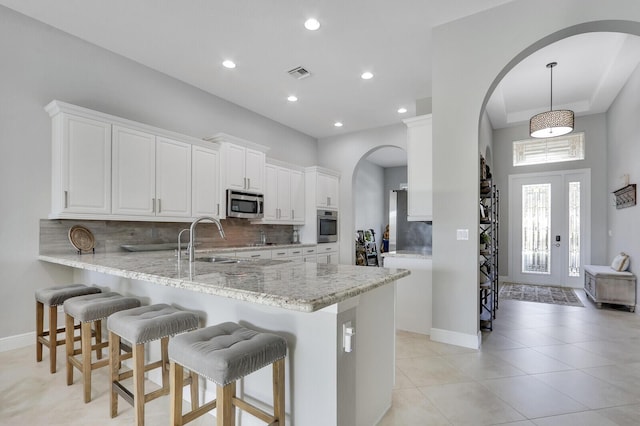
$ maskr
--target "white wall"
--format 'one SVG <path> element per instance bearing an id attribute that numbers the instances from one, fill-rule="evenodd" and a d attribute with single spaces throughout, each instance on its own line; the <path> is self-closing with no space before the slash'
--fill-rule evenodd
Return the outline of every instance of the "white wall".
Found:
<path id="1" fill-rule="evenodd" d="M 203 137 L 223 132 L 270 146 L 269 156 L 305 166 L 316 164 L 317 144 L 315 139 L 298 132 L 134 62 L 85 42 L 0 6 L 0 52 L 2 59 L 0 91 L 0 235 L 2 242 L 0 246 L 0 307 L 3 319 L 0 323 L 0 351 L 7 346 L 2 338 L 34 331 L 34 289 L 71 281 L 71 271 L 67 268 L 44 265 L 37 260 L 39 219 L 47 217 L 50 206 L 51 176 L 51 121 L 43 108 L 52 98 L 196 137 Z"/>
<path id="2" fill-rule="evenodd" d="M 606 263 L 607 265 L 618 252 L 623 251 L 630 255 L 631 263 L 630 267 L 637 275 L 640 270 L 640 205 L 616 210 L 611 192 L 624 186 L 624 181 L 620 178 L 624 174 L 628 174 L 630 183 L 640 184 L 640 174 L 640 66 L 634 72 L 627 83 L 621 91 L 607 113 L 608 125 L 608 136 L 607 165 L 608 173 L 606 190 L 608 194 L 608 229 L 612 231 L 612 236 L 608 238 Z"/>
<path id="3" fill-rule="evenodd" d="M 588 235 L 583 236 L 590 240 L 591 250 L 591 259 L 585 259 L 583 264 L 603 264 L 606 260 L 606 245 L 601 243 L 606 240 L 608 194 L 606 181 L 607 171 L 607 126 L 605 113 L 575 118 L 575 131 L 585 132 L 585 160 L 548 164 L 513 167 L 513 159 L 512 142 L 529 138 L 528 131 L 528 124 L 507 128 L 494 130 L 494 165 L 493 170 L 494 182 L 500 192 L 500 232 L 499 239 L 500 243 L 499 274 L 503 276 L 509 276 L 508 251 L 506 250 L 509 239 L 509 220 L 508 216 L 509 199 L 508 176 L 512 174 L 520 174 L 578 169 L 591 169 L 591 226 Z"/>
<path id="4" fill-rule="evenodd" d="M 341 172 L 340 187 L 340 209 L 341 213 L 339 226 L 340 242 L 340 263 L 353 264 L 355 256 L 354 251 L 354 233 L 355 229 L 354 202 L 355 171 L 361 161 L 373 151 L 382 146 L 393 146 L 403 148 L 406 152 L 406 126 L 402 123 L 318 140 L 318 161 L 319 165 Z"/>
<path id="5" fill-rule="evenodd" d="M 407 166 L 400 166 L 398 167 L 390 167 L 384 169 L 384 203 L 382 212 L 385 226 L 389 223 L 389 200 L 390 190 L 399 189 L 401 184 L 408 184 Z"/>
<path id="6" fill-rule="evenodd" d="M 374 229 L 376 241 L 380 243 L 386 221 L 383 215 L 381 206 L 384 204 L 384 178 L 385 174 L 383 168 L 364 159 L 360 164 L 356 171 L 354 194 L 355 206 L 354 204 L 355 216 L 355 230 L 361 230 Z M 352 238 L 356 238 L 352 232 Z"/>
<path id="7" fill-rule="evenodd" d="M 566 37 L 587 31 L 623 31 L 640 34 L 640 11 L 637 0 L 613 0 L 605 2 L 574 0 L 547 0 L 543 1 L 517 0 L 487 11 L 435 28 L 433 34 L 433 165 L 434 190 L 433 267 L 433 323 L 432 338 L 473 346 L 479 340 L 478 301 L 477 232 L 471 232 L 469 241 L 456 241 L 456 229 L 476 230 L 478 221 L 478 169 L 479 127 L 484 104 L 500 79 L 519 61 L 540 48 Z"/>

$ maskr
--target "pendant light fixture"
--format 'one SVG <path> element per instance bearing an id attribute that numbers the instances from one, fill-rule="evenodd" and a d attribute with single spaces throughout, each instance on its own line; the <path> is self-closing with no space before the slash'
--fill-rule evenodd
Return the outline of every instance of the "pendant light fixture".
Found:
<path id="1" fill-rule="evenodd" d="M 550 110 L 533 116 L 530 120 L 530 136 L 536 138 L 547 138 L 565 135 L 573 130 L 574 126 L 574 112 L 570 110 L 553 110 L 553 68 L 557 66 L 557 62 L 551 62 L 545 66 L 550 69 L 551 78 L 550 103 Z"/>

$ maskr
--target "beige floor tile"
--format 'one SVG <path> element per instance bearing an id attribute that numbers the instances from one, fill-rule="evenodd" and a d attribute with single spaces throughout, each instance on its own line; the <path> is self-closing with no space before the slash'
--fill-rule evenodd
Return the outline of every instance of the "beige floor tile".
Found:
<path id="1" fill-rule="evenodd" d="M 397 339 L 396 344 L 396 359 L 432 356 L 437 356 L 438 354 L 430 348 L 432 345 L 427 335 L 422 337 L 408 337 Z"/>
<path id="2" fill-rule="evenodd" d="M 532 420 L 536 426 L 619 426 L 618 424 L 611 421 L 597 412 L 591 411 L 585 411 L 587 412 L 582 412 L 556 416 L 537 419 Z"/>
<path id="3" fill-rule="evenodd" d="M 394 390 L 399 389 L 415 388 L 415 386 L 403 372 L 396 367 L 395 372 L 395 379 Z"/>
<path id="4" fill-rule="evenodd" d="M 522 348 L 525 347 L 522 343 L 516 342 L 512 340 L 501 334 L 497 329 L 492 332 L 483 333 L 482 338 L 482 345 L 481 350 L 484 352 L 498 351 L 501 350 Z"/>
<path id="5" fill-rule="evenodd" d="M 640 399 L 618 387 L 596 378 L 578 370 L 574 370 L 565 372 L 541 374 L 534 377 L 538 379 L 575 400 L 592 409 L 598 409 L 621 405 L 636 404 L 640 403 Z"/>
<path id="6" fill-rule="evenodd" d="M 378 424 L 380 426 L 401 426 L 424 425 L 443 426 L 451 424 L 433 404 L 417 389 L 404 389 L 393 391 L 392 407 Z"/>
<path id="7" fill-rule="evenodd" d="M 595 354 L 570 344 L 565 344 L 563 345 L 557 345 L 536 347 L 532 348 L 537 351 L 560 361 L 574 368 L 587 368 L 615 364 L 615 362 L 607 358 Z"/>
<path id="8" fill-rule="evenodd" d="M 443 359 L 466 375 L 476 380 L 516 376 L 525 374 L 524 372 L 500 359 L 491 352 L 482 352 L 442 356 Z"/>
<path id="9" fill-rule="evenodd" d="M 640 405 L 630 405 L 624 406 L 610 408 L 596 411 L 602 416 L 613 422 L 619 426 L 637 426 L 640 422 Z"/>
<path id="10" fill-rule="evenodd" d="M 520 329 L 516 330 L 506 330 L 500 333 L 501 334 L 511 340 L 521 344 L 527 347 L 549 345 L 553 345 L 562 344 L 563 342 L 550 336 L 544 334 L 534 329 Z"/>
<path id="11" fill-rule="evenodd" d="M 484 381 L 481 383 L 508 404 L 529 419 L 544 417 L 588 410 L 588 407 L 583 405 L 532 376 L 518 376 L 517 377 L 489 380 Z"/>
<path id="12" fill-rule="evenodd" d="M 405 374 L 416 387 L 450 383 L 471 382 L 473 379 L 458 370 L 439 357 L 426 357 L 422 358 L 415 358 L 399 359 L 396 364 L 397 368 Z"/>
<path id="13" fill-rule="evenodd" d="M 535 331 L 553 338 L 565 343 L 573 343 L 597 340 L 597 337 L 588 332 L 589 326 L 584 324 L 580 327 L 570 326 L 557 326 L 535 328 Z"/>
<path id="14" fill-rule="evenodd" d="M 640 397 L 640 371 L 637 370 L 640 364 L 636 363 L 632 364 L 622 364 L 584 369 L 582 371 L 585 373 L 602 380 L 624 390 L 628 394 L 636 397 Z"/>
<path id="15" fill-rule="evenodd" d="M 575 346 L 618 363 L 631 363 L 640 362 L 640 345 L 638 342 L 628 341 L 627 339 L 619 340 L 614 340 L 613 338 L 608 340 L 602 340 L 576 343 Z"/>
<path id="16" fill-rule="evenodd" d="M 528 374 L 536 374 L 548 372 L 568 370 L 572 368 L 571 367 L 555 359 L 530 348 L 525 348 L 523 349 L 517 349 L 494 352 L 497 357 L 505 361 Z"/>
<path id="17" fill-rule="evenodd" d="M 425 387 L 420 389 L 427 397 L 444 415 L 454 425 L 471 425 L 475 426 L 496 424 L 515 421 L 524 420 L 523 416 L 478 382 L 470 383 L 450 384 Z"/>

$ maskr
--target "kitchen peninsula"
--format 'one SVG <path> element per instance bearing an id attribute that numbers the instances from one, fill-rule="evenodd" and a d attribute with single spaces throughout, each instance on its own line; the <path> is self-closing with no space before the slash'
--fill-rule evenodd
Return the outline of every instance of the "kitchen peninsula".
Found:
<path id="1" fill-rule="evenodd" d="M 233 263 L 211 262 L 212 253 L 197 253 L 201 260 L 191 263 L 187 260 L 177 261 L 172 251 L 87 254 L 40 254 L 39 260 L 74 268 L 74 280 L 141 298 L 144 303 L 167 303 L 199 313 L 202 326 L 228 321 L 234 321 L 256 329 L 278 333 L 287 339 L 289 346 L 287 361 L 286 399 L 287 425 L 371 425 L 377 423 L 390 406 L 394 375 L 395 306 L 393 282 L 410 274 L 407 270 L 267 260 L 239 260 Z M 259 404 L 271 406 L 270 372 L 266 370 L 245 378 L 240 389 L 243 394 Z M 345 351 L 346 340 L 344 330 L 346 326 L 356 329 L 351 352 Z M 213 400 L 216 388 L 208 383 L 205 398 Z M 253 418 L 246 416 L 242 421 L 252 425 Z"/>

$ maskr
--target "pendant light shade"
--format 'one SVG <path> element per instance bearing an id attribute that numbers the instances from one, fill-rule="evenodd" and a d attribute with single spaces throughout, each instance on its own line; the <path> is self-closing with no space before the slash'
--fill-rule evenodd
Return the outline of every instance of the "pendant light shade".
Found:
<path id="1" fill-rule="evenodd" d="M 533 116 L 530 120 L 530 136 L 536 138 L 549 138 L 564 135 L 571 132 L 574 127 L 574 112 L 570 110 L 553 110 L 552 104 L 553 96 L 553 69 L 557 64 L 555 61 L 545 66 L 550 69 L 551 79 L 550 110 Z"/>

